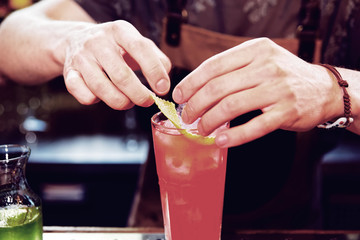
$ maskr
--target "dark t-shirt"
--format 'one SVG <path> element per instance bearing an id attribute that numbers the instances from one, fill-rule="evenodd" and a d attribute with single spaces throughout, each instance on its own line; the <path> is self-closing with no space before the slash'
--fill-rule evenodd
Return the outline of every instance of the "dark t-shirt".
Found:
<path id="1" fill-rule="evenodd" d="M 360 2 L 356 0 L 322 0 L 322 17 L 321 28 L 324 32 L 323 36 L 324 40 L 323 47 L 323 62 L 338 66 L 348 67 L 347 68 L 360 70 L 360 47 L 359 43 L 360 35 Z"/>
<path id="2" fill-rule="evenodd" d="M 262 1 L 252 0 L 235 1 L 231 0 L 187 0 L 186 8 L 189 16 L 188 20 L 190 24 L 215 31 L 238 36 L 259 37 L 263 36 L 272 38 L 277 37 L 294 37 L 297 25 L 301 0 L 292 1 L 282 0 L 266 0 Z M 360 31 L 360 4 L 358 0 L 319 0 L 321 11 L 321 29 L 323 41 L 323 61 L 334 65 L 357 69 L 360 69 L 360 51 L 358 42 Z M 166 14 L 167 0 L 74 0 L 80 5 L 98 22 L 103 22 L 121 19 L 129 21 L 145 36 L 158 43 L 162 30 L 161 23 Z"/>
<path id="3" fill-rule="evenodd" d="M 298 21 L 298 14 L 301 0 L 292 1 L 280 0 L 265 0 L 261 1 L 249 0 L 242 1 L 224 0 L 188 0 L 185 8 L 188 14 L 188 23 L 195 26 L 218 32 L 239 36 L 258 37 L 262 36 L 267 37 L 294 37 Z M 167 0 L 117 0 L 113 1 L 105 0 L 75 0 L 98 22 L 112 21 L 122 19 L 130 22 L 145 36 L 150 38 L 156 42 L 158 42 L 161 33 L 162 19 L 166 16 Z"/>

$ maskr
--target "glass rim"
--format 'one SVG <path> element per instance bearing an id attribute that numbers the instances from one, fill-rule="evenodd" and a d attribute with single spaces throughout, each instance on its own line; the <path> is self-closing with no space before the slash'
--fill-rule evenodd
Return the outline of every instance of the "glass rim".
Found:
<path id="1" fill-rule="evenodd" d="M 20 159 L 24 157 L 29 157 L 31 152 L 31 151 L 30 147 L 26 145 L 16 144 L 3 144 L 5 145 L 0 145 L 0 155 L 6 155 L 6 153 L 8 153 L 12 154 L 16 153 L 16 156 L 14 157 L 2 159 L 1 157 L 0 162 L 7 162 Z M 7 150 L 7 151 L 3 149 L 12 149 L 12 151 Z"/>
<path id="2" fill-rule="evenodd" d="M 151 117 L 151 123 L 155 128 L 160 130 L 161 131 L 165 131 L 168 133 L 169 133 L 168 131 L 173 132 L 173 131 L 178 133 L 181 135 L 182 135 L 181 131 L 186 131 L 194 134 L 198 134 L 198 129 L 196 128 L 188 128 L 190 129 L 184 128 L 177 128 L 174 126 L 170 126 L 172 127 L 161 125 L 159 122 L 161 121 L 155 121 L 155 119 L 160 118 L 158 117 L 163 116 L 165 121 L 166 120 L 169 119 L 160 111 L 156 113 Z M 228 127 L 230 126 L 230 122 L 227 122 L 220 126 L 224 126 Z M 207 136 L 209 136 L 213 134 L 216 130 L 213 130 L 215 131 Z"/>
<path id="3" fill-rule="evenodd" d="M 197 128 L 192 128 L 188 129 L 184 128 L 177 128 L 174 126 L 168 127 L 170 126 L 165 126 L 158 123 L 161 121 L 155 121 L 156 118 L 160 117 L 161 114 L 167 121 L 169 119 L 160 111 L 156 113 L 151 117 L 151 123 L 157 128 L 165 129 L 170 130 L 179 130 L 177 131 L 185 130 L 193 132 L 193 131 L 197 131 Z"/>

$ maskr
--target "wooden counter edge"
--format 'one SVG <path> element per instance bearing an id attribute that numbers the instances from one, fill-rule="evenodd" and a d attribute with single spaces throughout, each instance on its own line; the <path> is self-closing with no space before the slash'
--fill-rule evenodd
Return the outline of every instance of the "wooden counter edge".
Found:
<path id="1" fill-rule="evenodd" d="M 68 232 L 73 233 L 164 233 L 164 232 L 163 228 L 159 228 L 147 227 L 139 228 L 117 227 L 89 227 L 83 226 L 79 227 L 65 226 L 44 226 L 42 230 L 46 233 L 58 232 L 56 233 L 64 233 Z"/>

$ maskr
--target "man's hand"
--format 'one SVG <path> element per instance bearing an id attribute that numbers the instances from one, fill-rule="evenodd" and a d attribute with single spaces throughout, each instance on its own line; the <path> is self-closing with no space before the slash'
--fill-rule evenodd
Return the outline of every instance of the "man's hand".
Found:
<path id="1" fill-rule="evenodd" d="M 101 24 L 95 24 L 75 32 L 68 41 L 68 45 L 65 52 L 64 75 L 65 79 L 65 83 L 69 92 L 81 103 L 86 104 L 91 104 L 101 100 L 111 107 L 118 110 L 130 108 L 135 104 L 141 106 L 148 106 L 154 102 L 150 97 L 150 90 L 145 87 L 140 81 L 134 72 L 136 70 L 142 71 L 150 86 L 157 94 L 162 95 L 168 93 L 170 86 L 170 80 L 168 76 L 171 66 L 169 59 L 162 53 L 152 41 L 142 36 L 130 23 L 120 20 L 118 21 Z"/>
<path id="2" fill-rule="evenodd" d="M 217 136 L 216 141 L 219 146 L 228 147 L 243 144 L 263 136 L 277 129 L 281 129 L 297 131 L 306 131 L 325 121 L 341 115 L 343 111 L 342 90 L 326 69 L 320 66 L 307 63 L 268 39 L 262 38 L 248 41 L 213 57 L 207 60 L 180 82 L 173 92 L 173 98 L 178 104 L 187 102 L 182 114 L 183 120 L 188 123 L 192 122 L 200 116 L 199 129 L 202 134 L 206 135 L 225 122 L 251 111 L 260 109 L 263 113 L 244 124 L 233 127 Z"/>

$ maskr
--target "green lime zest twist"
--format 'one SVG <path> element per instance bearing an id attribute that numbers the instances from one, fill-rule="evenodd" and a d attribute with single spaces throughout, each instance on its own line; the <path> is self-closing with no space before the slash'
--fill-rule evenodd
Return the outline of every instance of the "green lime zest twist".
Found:
<path id="1" fill-rule="evenodd" d="M 185 136 L 201 144 L 206 145 L 210 145 L 215 143 L 215 137 L 206 136 L 206 137 L 196 134 L 191 133 L 188 131 L 182 128 L 180 120 L 176 110 L 175 105 L 174 103 L 160 98 L 155 95 L 150 96 L 154 99 L 155 103 L 163 114 L 168 118 L 179 131 L 181 133 Z"/>

